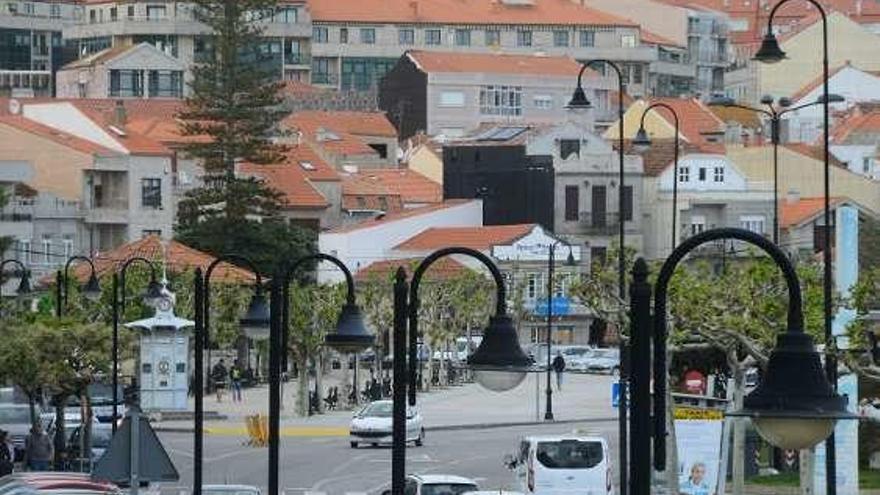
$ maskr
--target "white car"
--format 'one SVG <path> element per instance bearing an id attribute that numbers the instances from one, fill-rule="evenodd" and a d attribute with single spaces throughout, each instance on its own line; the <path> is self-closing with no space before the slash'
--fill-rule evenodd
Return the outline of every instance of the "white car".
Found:
<path id="1" fill-rule="evenodd" d="M 478 486 L 475 481 L 460 476 L 437 474 L 424 474 L 422 475 L 411 475 L 406 478 L 404 490 L 404 495 L 461 495 L 465 493 L 474 492 L 479 490 Z M 391 495 L 391 490 L 385 490 L 381 495 Z"/>
<path id="2" fill-rule="evenodd" d="M 596 495 L 613 495 L 612 474 L 608 443 L 604 438 L 575 435 L 568 436 L 531 436 L 522 439 L 516 454 L 506 456 L 505 464 L 514 471 L 523 492 L 529 495 L 565 495 L 576 491 Z"/>
<path id="3" fill-rule="evenodd" d="M 392 426 L 393 402 L 389 400 L 372 401 L 354 414 L 350 428 L 350 444 L 352 448 L 356 448 L 362 443 L 374 446 L 383 445 L 390 445 L 392 441 Z M 422 446 L 425 438 L 425 433 L 421 416 L 415 408 L 407 408 L 406 423 L 406 442 L 412 442 L 417 446 Z"/>

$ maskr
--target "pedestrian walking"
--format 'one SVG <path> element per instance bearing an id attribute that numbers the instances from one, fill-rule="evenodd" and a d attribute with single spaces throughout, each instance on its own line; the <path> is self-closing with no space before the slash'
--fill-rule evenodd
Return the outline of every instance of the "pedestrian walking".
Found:
<path id="1" fill-rule="evenodd" d="M 214 367 L 212 371 L 212 376 L 216 393 L 217 401 L 218 403 L 222 402 L 223 393 L 225 389 L 229 374 L 223 359 L 221 359 Z"/>
<path id="2" fill-rule="evenodd" d="M 561 352 L 557 352 L 557 354 L 552 363 L 552 369 L 556 372 L 557 384 L 557 390 L 561 391 L 561 387 L 563 380 L 563 373 L 565 369 L 566 364 Z"/>
<path id="3" fill-rule="evenodd" d="M 232 396 L 233 402 L 242 402 L 242 379 L 243 371 L 237 358 L 233 364 L 232 368 L 230 370 L 230 378 L 232 389 Z"/>
<path id="4" fill-rule="evenodd" d="M 25 464 L 30 471 L 48 471 L 54 452 L 54 447 L 51 439 L 44 431 L 40 422 L 35 422 L 25 440 Z"/>
<path id="5" fill-rule="evenodd" d="M 4 430 L 0 430 L 0 477 L 10 474 L 14 471 L 14 465 L 15 453 L 14 448 L 8 437 L 8 432 Z"/>

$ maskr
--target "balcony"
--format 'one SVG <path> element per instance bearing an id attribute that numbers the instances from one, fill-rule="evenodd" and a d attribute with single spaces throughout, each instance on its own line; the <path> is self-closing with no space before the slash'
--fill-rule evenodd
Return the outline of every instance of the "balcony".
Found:
<path id="1" fill-rule="evenodd" d="M 338 74 L 320 73 L 312 72 L 311 77 L 311 83 L 314 85 L 327 86 L 338 87 L 339 83 L 339 78 Z"/>
<path id="2" fill-rule="evenodd" d="M 311 67 L 311 55 L 307 53 L 298 53 L 294 52 L 285 54 L 284 61 L 285 65 L 295 65 Z"/>
<path id="3" fill-rule="evenodd" d="M 593 212 L 587 211 L 585 212 L 580 212 L 579 228 L 584 234 L 601 235 L 613 235 L 619 231 L 619 221 L 620 215 L 617 213 L 612 213 L 601 211 Z"/>
<path id="4" fill-rule="evenodd" d="M 163 16 L 159 15 L 145 16 L 121 16 L 103 21 L 91 21 L 87 19 L 79 20 L 75 25 L 64 26 L 63 37 L 71 39 L 77 39 L 106 36 L 117 36 L 138 34 L 143 35 L 187 35 L 192 36 L 210 34 L 209 28 L 203 24 L 195 20 L 192 15 L 179 14 L 175 16 Z"/>

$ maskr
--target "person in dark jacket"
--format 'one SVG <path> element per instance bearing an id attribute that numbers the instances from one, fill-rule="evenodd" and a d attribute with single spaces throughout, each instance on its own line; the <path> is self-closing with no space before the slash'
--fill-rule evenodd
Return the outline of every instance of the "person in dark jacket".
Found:
<path id="1" fill-rule="evenodd" d="M 0 477 L 11 474 L 14 470 L 14 465 L 15 453 L 14 448 L 10 441 L 9 442 L 8 432 L 4 430 L 0 430 Z"/>
<path id="2" fill-rule="evenodd" d="M 563 380 L 563 373 L 565 369 L 566 364 L 561 352 L 557 352 L 557 354 L 552 363 L 552 369 L 556 372 L 557 384 L 557 390 L 561 391 L 561 387 Z"/>

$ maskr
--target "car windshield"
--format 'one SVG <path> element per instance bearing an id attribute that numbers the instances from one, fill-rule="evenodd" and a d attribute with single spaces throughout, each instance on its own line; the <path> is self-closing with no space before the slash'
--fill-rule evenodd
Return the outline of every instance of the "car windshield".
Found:
<path id="1" fill-rule="evenodd" d="M 421 495 L 459 495 L 466 492 L 479 490 L 477 486 L 472 484 L 456 483 L 448 483 L 446 484 L 437 484 L 423 485 L 421 488 Z"/>
<path id="2" fill-rule="evenodd" d="M 593 353 L 593 357 L 595 358 L 612 359 L 617 358 L 613 350 L 603 349 L 601 350 L 595 350 Z"/>
<path id="3" fill-rule="evenodd" d="M 382 402 L 378 403 L 373 403 L 369 405 L 364 409 L 360 415 L 364 417 L 375 417 L 388 418 L 392 416 L 393 408 L 392 403 L 388 402 Z"/>
<path id="4" fill-rule="evenodd" d="M 603 460 L 603 448 L 601 442 L 595 441 L 563 440 L 548 442 L 539 442 L 537 446 L 536 458 L 541 465 L 549 469 L 582 469 L 593 468 Z"/>
<path id="5" fill-rule="evenodd" d="M 30 412 L 28 407 L 5 407 L 0 409 L 0 423 L 30 423 Z"/>

